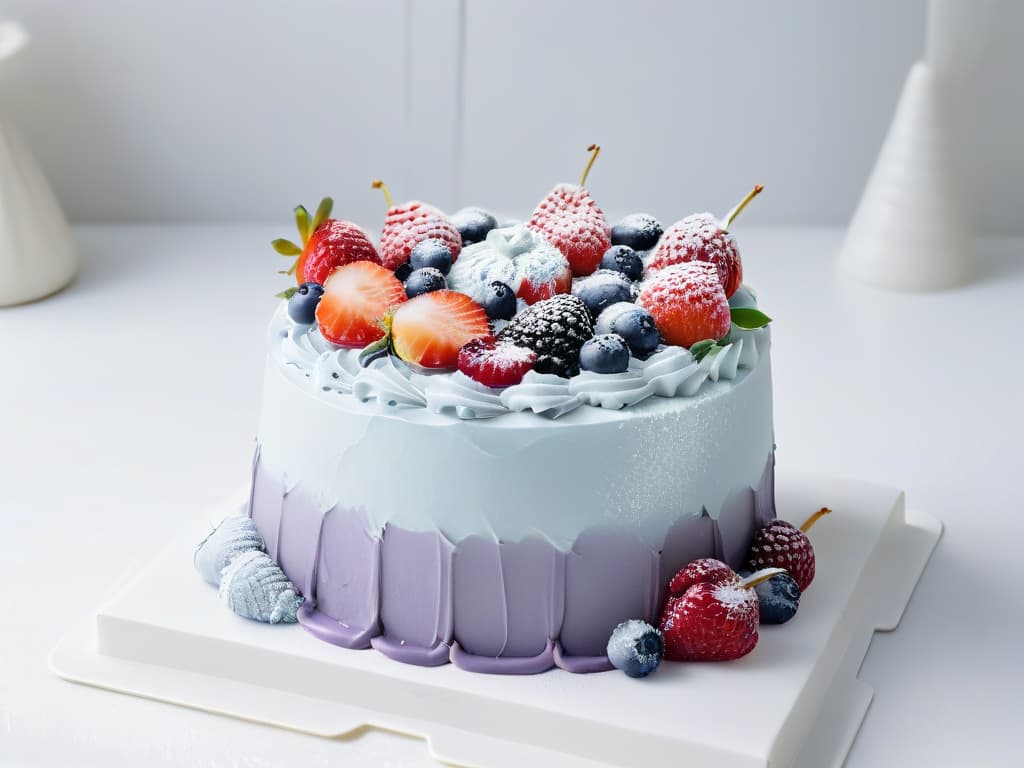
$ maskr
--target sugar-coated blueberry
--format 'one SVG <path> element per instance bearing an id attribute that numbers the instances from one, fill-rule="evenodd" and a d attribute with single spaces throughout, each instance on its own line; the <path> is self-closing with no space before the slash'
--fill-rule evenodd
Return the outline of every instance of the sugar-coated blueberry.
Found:
<path id="1" fill-rule="evenodd" d="M 287 310 L 290 318 L 297 324 L 312 324 L 315 320 L 315 310 L 324 292 L 323 286 L 311 282 L 302 284 L 288 300 Z"/>
<path id="2" fill-rule="evenodd" d="M 593 337 L 584 343 L 580 351 L 580 369 L 597 373 L 620 373 L 626 371 L 629 364 L 630 354 L 629 349 L 624 339 L 616 334 L 602 334 Z"/>
<path id="3" fill-rule="evenodd" d="M 614 245 L 606 251 L 600 264 L 601 269 L 616 271 L 621 273 L 631 280 L 638 280 L 642 277 L 643 265 L 640 255 L 629 245 Z"/>
<path id="4" fill-rule="evenodd" d="M 480 207 L 471 206 L 461 209 L 450 217 L 451 222 L 461 234 L 463 245 L 467 245 L 483 241 L 489 232 L 498 226 L 497 220 L 491 213 Z"/>
<path id="5" fill-rule="evenodd" d="M 644 213 L 635 213 L 627 216 L 613 226 L 611 230 L 611 241 L 613 245 L 626 245 L 638 251 L 645 251 L 654 247 L 663 233 L 663 228 L 660 222 L 651 215 Z"/>
<path id="6" fill-rule="evenodd" d="M 597 318 L 606 307 L 619 302 L 633 302 L 638 292 L 632 282 L 621 272 L 605 269 L 601 269 L 588 276 L 575 282 L 572 289 L 572 293 L 583 301 L 593 317 Z"/>
<path id="7" fill-rule="evenodd" d="M 647 309 L 628 302 L 620 302 L 607 307 L 598 318 L 595 327 L 595 332 L 599 334 L 615 333 L 623 338 L 634 356 L 644 358 L 656 349 L 662 340 L 652 315 Z"/>
<path id="8" fill-rule="evenodd" d="M 494 320 L 511 320 L 517 309 L 517 300 L 514 291 L 505 283 L 498 281 L 493 281 L 487 287 L 485 296 L 482 305 L 489 319 Z"/>
<path id="9" fill-rule="evenodd" d="M 789 621 L 797 612 L 801 595 L 801 591 L 795 579 L 788 572 L 779 574 L 764 582 L 754 587 L 759 603 L 760 622 L 764 624 L 783 624 Z M 750 575 L 751 571 L 741 571 L 740 575 L 745 578 Z"/>
<path id="10" fill-rule="evenodd" d="M 448 286 L 445 277 L 438 269 L 426 267 L 413 271 L 405 281 L 405 289 L 407 297 L 411 298 L 426 293 L 444 289 Z"/>
<path id="11" fill-rule="evenodd" d="M 443 241 L 433 238 L 429 238 L 418 243 L 410 250 L 409 263 L 413 271 L 424 268 L 431 268 L 439 270 L 443 275 L 447 275 L 452 265 L 452 251 Z"/>
<path id="12" fill-rule="evenodd" d="M 623 622 L 614 629 L 607 645 L 606 651 L 611 664 L 631 677 L 638 678 L 645 677 L 654 671 L 660 664 L 664 655 L 664 640 L 660 631 L 644 621 L 634 619 Z"/>
<path id="13" fill-rule="evenodd" d="M 413 269 L 410 262 L 406 261 L 399 265 L 394 271 L 395 276 L 399 281 L 404 283 L 412 273 Z"/>

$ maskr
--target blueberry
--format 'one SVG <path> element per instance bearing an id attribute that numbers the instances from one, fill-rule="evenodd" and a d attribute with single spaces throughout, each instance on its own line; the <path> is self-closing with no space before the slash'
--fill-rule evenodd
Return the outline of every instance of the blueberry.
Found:
<path id="1" fill-rule="evenodd" d="M 324 292 L 323 286 L 311 282 L 302 284 L 288 300 L 287 310 L 290 318 L 297 324 L 312 324 L 315 320 L 315 310 Z"/>
<path id="2" fill-rule="evenodd" d="M 754 588 L 759 601 L 760 622 L 764 624 L 785 624 L 797 613 L 801 592 L 796 582 L 789 573 L 781 573 L 758 585 Z M 750 575 L 750 571 L 742 571 L 740 575 L 745 578 Z"/>
<path id="3" fill-rule="evenodd" d="M 624 339 L 616 334 L 601 334 L 593 337 L 584 343 L 580 350 L 580 369 L 598 373 L 620 373 L 627 370 L 630 357 L 629 349 Z"/>
<path id="4" fill-rule="evenodd" d="M 409 261 L 407 261 L 399 265 L 394 271 L 395 276 L 399 281 L 404 283 L 412 273 L 413 269 Z"/>
<path id="5" fill-rule="evenodd" d="M 431 268 L 436 269 L 444 275 L 448 274 L 452 264 L 452 253 L 450 249 L 443 241 L 433 238 L 429 238 L 418 243 L 411 249 L 409 263 L 413 271 L 425 268 Z"/>
<path id="6" fill-rule="evenodd" d="M 416 270 L 411 273 L 405 282 L 405 292 L 409 299 L 422 294 L 447 288 L 447 282 L 444 275 L 438 269 L 426 267 Z"/>
<path id="7" fill-rule="evenodd" d="M 602 269 L 578 281 L 573 285 L 572 293 L 583 301 L 594 318 L 598 317 L 604 309 L 612 304 L 620 302 L 633 302 L 636 297 L 636 289 L 628 278 L 620 272 Z"/>
<path id="8" fill-rule="evenodd" d="M 636 213 L 627 216 L 613 226 L 611 232 L 611 241 L 613 245 L 626 245 L 638 251 L 648 250 L 654 247 L 663 233 L 663 227 L 655 218 L 648 214 Z"/>
<path id="9" fill-rule="evenodd" d="M 478 207 L 465 207 L 449 217 L 451 222 L 461 234 L 463 245 L 467 245 L 484 240 L 489 232 L 499 226 L 496 218 L 486 210 Z"/>
<path id="10" fill-rule="evenodd" d="M 607 645 L 607 655 L 612 664 L 630 677 L 639 678 L 646 677 L 660 665 L 664 654 L 664 641 L 661 632 L 642 620 L 628 620 L 618 625 L 612 633 Z"/>
<path id="11" fill-rule="evenodd" d="M 494 320 L 511 320 L 517 309 L 517 301 L 514 291 L 505 283 L 498 281 L 494 281 L 485 289 L 486 293 L 482 305 L 489 319 Z"/>
<path id="12" fill-rule="evenodd" d="M 595 332 L 600 334 L 615 333 L 624 339 L 633 355 L 642 358 L 654 351 L 661 342 L 661 337 L 652 315 L 647 309 L 628 302 L 620 302 L 605 309 L 597 319 Z"/>
<path id="13" fill-rule="evenodd" d="M 640 255 L 628 245 L 614 245 L 605 252 L 599 266 L 603 269 L 616 271 L 621 273 L 631 280 L 638 280 L 642 277 L 643 265 Z"/>

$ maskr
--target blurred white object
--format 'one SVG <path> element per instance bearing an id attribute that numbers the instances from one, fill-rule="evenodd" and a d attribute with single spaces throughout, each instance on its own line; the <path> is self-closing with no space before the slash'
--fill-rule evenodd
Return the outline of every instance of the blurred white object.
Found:
<path id="1" fill-rule="evenodd" d="M 947 81 L 972 58 L 971 53 L 985 38 L 985 24 L 965 24 L 961 16 L 979 16 L 972 4 L 933 0 L 929 6 L 928 50 L 925 59 L 914 64 L 907 79 L 893 121 L 851 223 L 839 256 L 840 269 L 866 282 L 889 289 L 912 291 L 939 290 L 963 285 L 973 278 L 976 258 L 972 248 L 970 214 L 959 192 L 948 134 Z"/>
<path id="2" fill-rule="evenodd" d="M 0 118 L 0 306 L 22 303 L 49 295 L 66 286 L 77 273 L 78 259 L 66 220 L 52 191 L 29 151 L 11 126 Z M 0 65 L 27 43 L 27 36 L 21 26 L 13 22 L 0 21 Z"/>

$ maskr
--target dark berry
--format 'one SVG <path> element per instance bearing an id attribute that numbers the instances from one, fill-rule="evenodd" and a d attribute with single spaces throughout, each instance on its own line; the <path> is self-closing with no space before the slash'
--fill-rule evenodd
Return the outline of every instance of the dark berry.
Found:
<path id="1" fill-rule="evenodd" d="M 611 228 L 611 241 L 613 245 L 626 245 L 637 251 L 645 251 L 654 247 L 663 233 L 663 228 L 660 222 L 648 214 L 638 213 L 626 216 Z"/>
<path id="2" fill-rule="evenodd" d="M 445 277 L 438 269 L 428 267 L 419 269 L 412 272 L 405 282 L 405 292 L 409 299 L 422 294 L 444 289 L 448 286 Z"/>
<path id="3" fill-rule="evenodd" d="M 406 281 L 413 271 L 411 264 L 407 261 L 399 265 L 394 271 L 395 276 L 399 281 L 404 283 Z"/>
<path id="4" fill-rule="evenodd" d="M 599 334 L 615 333 L 623 338 L 634 356 L 644 358 L 656 349 L 661 342 L 661 337 L 652 315 L 647 309 L 628 302 L 620 302 L 605 309 L 598 318 L 594 331 Z"/>
<path id="5" fill-rule="evenodd" d="M 660 665 L 664 655 L 664 640 L 660 631 L 643 621 L 637 620 L 629 620 L 618 625 L 612 633 L 607 645 L 606 652 L 611 663 L 630 677 L 639 678 L 646 677 Z"/>
<path id="6" fill-rule="evenodd" d="M 489 232 L 499 226 L 496 218 L 486 210 L 478 207 L 467 207 L 460 210 L 451 216 L 450 220 L 462 236 L 462 241 L 464 246 L 484 240 Z"/>
<path id="7" fill-rule="evenodd" d="M 489 284 L 482 304 L 489 319 L 494 320 L 511 320 L 517 309 L 517 302 L 515 293 L 506 283 L 495 281 Z"/>
<path id="8" fill-rule="evenodd" d="M 600 264 L 601 269 L 619 272 L 631 280 L 638 280 L 642 277 L 643 265 L 640 255 L 628 245 L 614 245 L 606 251 Z"/>
<path id="9" fill-rule="evenodd" d="M 409 263 L 413 271 L 425 268 L 431 268 L 436 269 L 444 275 L 448 274 L 452 264 L 452 251 L 443 241 L 433 238 L 429 238 L 416 244 L 412 249 L 409 256 Z"/>
<path id="10" fill-rule="evenodd" d="M 765 624 L 782 624 L 788 622 L 797 612 L 801 595 L 801 590 L 793 577 L 788 572 L 779 574 L 764 582 L 754 587 L 759 603 L 760 623 Z M 751 574 L 750 570 L 740 571 L 741 576 L 745 578 Z"/>
<path id="11" fill-rule="evenodd" d="M 586 277 L 575 282 L 572 289 L 572 293 L 583 301 L 593 317 L 597 318 L 606 307 L 619 302 L 631 302 L 635 300 L 637 293 L 636 288 L 626 276 L 616 271 L 601 269 Z"/>
<path id="12" fill-rule="evenodd" d="M 498 336 L 500 340 L 531 349 L 537 354 L 535 369 L 538 373 L 551 373 L 564 377 L 572 376 L 578 371 L 580 347 L 593 336 L 592 319 L 585 305 L 579 298 L 568 294 L 559 294 L 550 298 L 535 303 L 514 317 Z"/>
<path id="13" fill-rule="evenodd" d="M 598 373 L 621 373 L 627 370 L 630 358 L 630 351 L 624 339 L 616 334 L 604 334 L 595 336 L 584 343 L 580 351 L 580 366 L 582 370 Z"/>
<path id="14" fill-rule="evenodd" d="M 323 287 L 319 284 L 310 282 L 301 284 L 288 300 L 287 310 L 290 318 L 297 324 L 311 324 L 315 322 L 315 310 L 324 292 Z"/>

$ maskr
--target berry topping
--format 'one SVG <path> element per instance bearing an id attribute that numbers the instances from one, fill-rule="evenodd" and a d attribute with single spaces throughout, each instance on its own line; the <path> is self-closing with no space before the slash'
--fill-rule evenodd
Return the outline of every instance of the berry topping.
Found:
<path id="1" fill-rule="evenodd" d="M 652 315 L 647 309 L 628 302 L 620 302 L 607 307 L 599 316 L 595 325 L 595 333 L 600 334 L 614 333 L 623 338 L 634 356 L 644 358 L 654 351 L 661 342 L 661 337 Z"/>
<path id="2" fill-rule="evenodd" d="M 461 235 L 464 246 L 483 241 L 491 230 L 497 228 L 498 223 L 495 217 L 483 208 L 471 206 L 461 209 L 449 218 Z"/>
<path id="3" fill-rule="evenodd" d="M 707 262 L 714 265 L 727 297 L 731 297 L 742 284 L 742 264 L 735 240 L 727 230 L 733 221 L 743 209 L 763 188 L 759 185 L 720 222 L 711 213 L 693 214 L 672 225 L 660 240 L 651 260 L 647 266 L 648 273 L 653 274 L 671 265 L 696 261 Z"/>
<path id="4" fill-rule="evenodd" d="M 366 261 L 357 261 L 337 268 L 324 283 L 324 293 L 316 309 L 315 315 L 323 337 L 335 344 L 347 347 L 362 347 L 384 337 L 385 331 L 380 321 L 393 307 L 406 301 L 406 295 L 402 285 L 391 271 L 377 264 Z"/>
<path id="5" fill-rule="evenodd" d="M 622 273 L 610 270 L 600 270 L 587 277 L 577 281 L 572 287 L 572 293 L 583 301 L 591 313 L 592 317 L 597 318 L 606 307 L 619 302 L 631 302 L 636 299 L 637 293 L 633 283 Z"/>
<path id="6" fill-rule="evenodd" d="M 541 233 L 565 255 L 575 276 L 590 275 L 597 267 L 605 251 L 610 247 L 609 230 L 604 214 L 584 187 L 588 173 L 601 150 L 597 145 L 591 145 L 588 149 L 591 155 L 578 185 L 562 184 L 556 186 L 535 209 L 528 226 Z"/>
<path id="7" fill-rule="evenodd" d="M 442 240 L 431 238 L 417 243 L 410 252 L 409 262 L 413 270 L 417 270 L 425 268 L 434 268 L 446 276 L 452 265 L 452 251 Z"/>
<path id="8" fill-rule="evenodd" d="M 518 295 L 528 304 L 533 304 L 560 294 L 570 293 L 573 273 L 568 262 L 559 250 L 551 246 L 532 249 L 515 257 L 514 262 L 519 285 Z"/>
<path id="9" fill-rule="evenodd" d="M 486 314 L 481 306 L 464 294 L 449 290 L 439 290 L 417 296 L 396 309 L 390 320 L 391 343 L 395 353 L 403 360 L 426 368 L 453 369 L 457 368 L 460 349 L 472 340 L 491 336 Z"/>
<path id="10" fill-rule="evenodd" d="M 759 603 L 759 615 L 760 623 L 775 625 L 786 623 L 795 615 L 798 609 L 801 592 L 796 582 L 787 571 L 776 575 L 754 587 Z M 749 570 L 740 571 L 740 576 L 746 578 L 752 574 Z"/>
<path id="11" fill-rule="evenodd" d="M 295 275 L 298 284 L 313 283 L 323 285 L 330 274 L 339 266 L 357 261 L 381 262 L 375 248 L 364 230 L 356 224 L 342 220 L 329 218 L 333 205 L 332 198 L 323 198 L 312 219 L 303 205 L 295 208 L 295 219 L 302 243 L 301 247 L 286 239 L 273 240 L 272 245 L 277 252 L 288 257 L 297 257 L 289 270 L 281 273 Z"/>
<path id="12" fill-rule="evenodd" d="M 492 339 L 475 339 L 463 346 L 458 355 L 458 367 L 460 371 L 474 380 L 489 387 L 502 388 L 520 383 L 527 372 L 533 368 L 537 357 L 532 350 L 503 342 L 496 342 Z"/>
<path id="13" fill-rule="evenodd" d="M 440 270 L 430 267 L 418 268 L 410 274 L 405 282 L 405 292 L 409 299 L 422 294 L 447 288 L 445 276 Z"/>
<path id="14" fill-rule="evenodd" d="M 389 190 L 383 183 L 378 180 L 373 182 L 373 187 L 383 190 L 388 207 L 381 236 L 380 257 L 383 265 L 393 270 L 409 259 L 414 245 L 428 239 L 436 239 L 448 247 L 454 263 L 461 251 L 462 239 L 458 231 L 440 210 L 428 204 L 418 201 L 412 201 L 400 206 L 394 206 Z"/>
<path id="15" fill-rule="evenodd" d="M 511 287 L 501 281 L 493 281 L 487 287 L 482 304 L 490 320 L 511 320 L 517 309 L 517 302 L 515 294 Z"/>
<path id="16" fill-rule="evenodd" d="M 628 369 L 630 354 L 628 346 L 622 337 L 616 334 L 604 334 L 595 336 L 584 343 L 580 350 L 579 357 L 579 363 L 582 370 L 598 373 L 622 373 Z"/>
<path id="17" fill-rule="evenodd" d="M 316 283 L 305 283 L 298 287 L 288 300 L 287 311 L 290 318 L 297 324 L 309 325 L 315 322 L 315 310 L 324 292 L 323 287 Z"/>
<path id="18" fill-rule="evenodd" d="M 610 661 L 615 667 L 631 677 L 638 678 L 646 677 L 660 665 L 664 654 L 664 640 L 660 631 L 643 621 L 634 619 L 623 622 L 614 629 L 607 645 L 607 654 Z"/>
<path id="19" fill-rule="evenodd" d="M 621 273 L 630 280 L 639 280 L 643 273 L 643 265 L 641 257 L 632 247 L 622 244 L 617 244 L 608 249 L 603 256 L 600 264 L 601 270 L 611 270 Z"/>
<path id="20" fill-rule="evenodd" d="M 573 295 L 561 294 L 532 305 L 516 316 L 499 335 L 500 340 L 531 349 L 537 354 L 536 370 L 541 373 L 551 373 L 564 377 L 574 375 L 578 370 L 580 347 L 594 335 L 590 314 L 581 300 Z"/>
<path id="21" fill-rule="evenodd" d="M 707 559 L 695 561 L 681 571 L 670 583 L 670 592 L 663 610 L 660 626 L 665 642 L 665 659 L 679 661 L 722 661 L 740 658 L 752 650 L 758 641 L 759 611 L 757 595 L 724 563 Z"/>
<path id="22" fill-rule="evenodd" d="M 413 272 L 412 266 L 410 262 L 403 262 L 393 271 L 397 279 L 404 283 Z"/>
<path id="23" fill-rule="evenodd" d="M 806 591 L 814 579 L 816 566 L 814 550 L 806 533 L 820 518 L 831 511 L 827 508 L 822 508 L 812 516 L 799 528 L 787 522 L 778 520 L 756 532 L 748 556 L 747 564 L 753 570 L 772 567 L 783 568 L 791 574 L 801 592 Z"/>
<path id="24" fill-rule="evenodd" d="M 702 340 L 723 338 L 731 329 L 730 307 L 714 266 L 703 262 L 688 262 L 665 268 L 646 281 L 636 302 L 650 312 L 665 342 L 669 344 L 688 347 Z"/>
<path id="25" fill-rule="evenodd" d="M 490 242 L 482 242 L 471 245 L 464 249 L 459 259 L 452 267 L 447 277 L 450 289 L 465 293 L 481 303 L 486 302 L 489 286 L 494 282 L 503 282 L 516 292 L 520 284 L 516 266 L 510 256 L 494 247 Z"/>
<path id="26" fill-rule="evenodd" d="M 623 245 L 635 250 L 646 251 L 654 248 L 663 233 L 663 228 L 660 222 L 651 215 L 644 213 L 635 213 L 625 217 L 611 228 L 611 241 L 613 245 Z"/>

